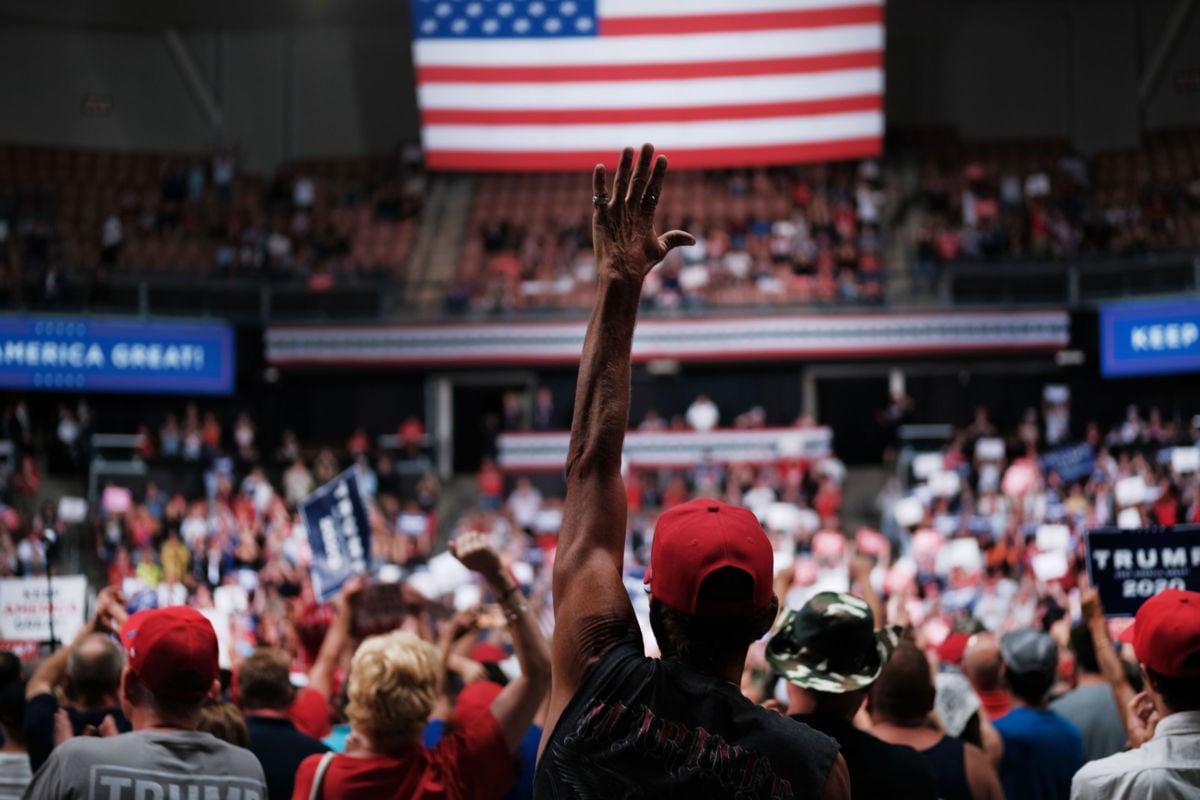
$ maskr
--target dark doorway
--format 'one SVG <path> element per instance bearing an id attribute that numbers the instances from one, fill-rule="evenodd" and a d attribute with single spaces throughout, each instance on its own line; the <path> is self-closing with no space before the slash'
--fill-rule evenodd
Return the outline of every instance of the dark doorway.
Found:
<path id="1" fill-rule="evenodd" d="M 492 385 L 461 384 L 456 383 L 453 388 L 453 415 L 454 425 L 453 448 L 453 471 L 458 474 L 469 474 L 477 472 L 484 457 L 496 458 L 496 437 L 502 429 L 504 414 L 504 398 L 506 394 L 516 394 L 519 398 L 527 393 L 528 387 L 519 383 Z"/>

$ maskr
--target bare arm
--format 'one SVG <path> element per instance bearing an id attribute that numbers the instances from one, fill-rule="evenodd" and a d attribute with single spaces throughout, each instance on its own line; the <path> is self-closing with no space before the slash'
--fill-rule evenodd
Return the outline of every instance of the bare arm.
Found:
<path id="1" fill-rule="evenodd" d="M 366 580 L 359 575 L 348 581 L 341 589 L 334 602 L 334 618 L 322 642 L 320 649 L 308 674 L 309 681 L 308 686 L 319 693 L 328 701 L 332 694 L 332 678 L 342 654 L 351 642 L 351 626 L 354 606 L 366 585 Z"/>
<path id="2" fill-rule="evenodd" d="M 546 728 L 549 732 L 579 685 L 587 668 L 623 637 L 639 634 L 636 620 L 621 577 L 626 528 L 626 496 L 619 468 L 629 409 L 631 346 L 644 275 L 674 247 L 694 242 L 694 238 L 679 230 L 656 235 L 653 216 L 666 172 L 666 158 L 655 159 L 652 146 L 643 145 L 635 168 L 633 148 L 623 150 L 610 197 L 602 164 L 593 173 L 594 212 L 593 231 L 598 279 L 598 296 L 589 321 L 581 356 L 567 466 L 567 491 L 553 574 L 553 591 L 555 611 L 554 678 Z"/>
<path id="3" fill-rule="evenodd" d="M 860 554 L 855 554 L 848 569 L 852 583 L 856 582 L 859 587 L 860 595 L 870 608 L 874 616 L 875 625 L 877 629 L 882 628 L 887 624 L 886 613 L 886 608 L 881 601 L 871 582 L 871 575 L 874 565 L 872 559 Z"/>
<path id="4" fill-rule="evenodd" d="M 1004 749 L 1003 740 L 989 719 L 985 710 L 981 707 L 977 712 L 979 723 L 982 748 L 993 768 L 998 769 L 1003 759 Z"/>
<path id="5" fill-rule="evenodd" d="M 848 769 L 843 756 L 839 753 L 827 779 L 821 796 L 822 800 L 851 800 L 851 787 Z"/>
<path id="6" fill-rule="evenodd" d="M 1107 620 L 1096 589 L 1089 588 L 1084 591 L 1081 601 L 1082 616 L 1088 627 L 1100 672 L 1112 691 L 1122 722 L 1127 732 L 1131 731 L 1128 706 L 1136 694 L 1126 679 L 1121 660 L 1114 647 L 1109 633 Z"/>
<path id="7" fill-rule="evenodd" d="M 492 591 L 501 600 L 522 674 L 506 686 L 491 704 L 490 709 L 502 728 L 510 748 L 515 751 L 531 724 L 550 687 L 551 665 L 549 645 L 538 628 L 521 588 L 504 569 L 497 554 L 491 549 L 483 535 L 469 532 L 451 544 L 452 553 L 467 566 L 482 575 Z"/>
<path id="8" fill-rule="evenodd" d="M 964 755 L 966 776 L 973 800 L 1003 800 L 1003 793 L 996 770 L 983 750 L 969 743 L 964 743 Z"/>

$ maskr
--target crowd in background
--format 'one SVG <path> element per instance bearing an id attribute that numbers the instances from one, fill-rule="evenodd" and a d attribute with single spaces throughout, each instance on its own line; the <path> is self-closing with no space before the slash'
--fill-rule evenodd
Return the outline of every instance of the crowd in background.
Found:
<path id="1" fill-rule="evenodd" d="M 924 214 L 914 233 L 917 278 L 930 283 L 943 265 L 955 263 L 994 263 L 1011 260 L 1069 260 L 1077 258 L 1121 257 L 1192 248 L 1200 242 L 1200 170 L 1194 132 L 1180 131 L 1159 135 L 1145 151 L 1103 153 L 1089 160 L 1075 154 L 1062 142 L 1015 143 L 1006 148 L 974 148 L 956 141 L 928 148 L 931 155 L 922 166 L 919 204 Z"/>
<path id="2" fill-rule="evenodd" d="M 642 298 L 648 309 L 696 311 L 709 306 L 784 303 L 833 305 L 882 303 L 885 278 L 882 234 L 889 195 L 876 161 L 840 164 L 681 173 L 659 209 L 665 225 L 693 231 L 698 242 L 673 253 L 649 276 Z M 590 208 L 580 204 L 577 189 L 557 175 L 534 175 L 500 181 L 485 175 L 477 192 L 471 237 L 464 247 L 458 279 L 447 300 L 446 309 L 454 313 L 587 308 L 594 297 L 595 269 L 592 256 Z"/>

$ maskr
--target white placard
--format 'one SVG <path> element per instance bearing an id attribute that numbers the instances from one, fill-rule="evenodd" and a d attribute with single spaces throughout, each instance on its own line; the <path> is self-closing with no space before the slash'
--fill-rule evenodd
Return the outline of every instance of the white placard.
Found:
<path id="1" fill-rule="evenodd" d="M 218 612 L 227 616 L 237 614 L 246 613 L 249 609 L 248 593 L 244 587 L 238 584 L 228 584 L 216 587 L 212 593 L 214 607 Z"/>
<path id="2" fill-rule="evenodd" d="M 937 553 L 935 563 L 935 570 L 940 574 L 948 574 L 951 569 L 958 568 L 969 574 L 979 572 L 983 567 L 983 556 L 977 541 L 973 538 L 960 538 L 947 541 Z"/>
<path id="3" fill-rule="evenodd" d="M 201 615 L 205 617 L 213 627 L 218 643 L 218 663 L 220 668 L 231 669 L 232 665 L 229 648 L 230 635 L 230 620 L 227 614 L 215 608 L 198 609 Z"/>
<path id="4" fill-rule="evenodd" d="M 1142 527 L 1142 519 L 1140 511 L 1136 508 L 1125 508 L 1117 515 L 1117 528 L 1124 530 L 1134 530 Z"/>
<path id="5" fill-rule="evenodd" d="M 1115 486 L 1115 498 L 1118 506 L 1129 506 L 1138 505 L 1144 502 L 1146 493 L 1146 484 L 1140 476 L 1133 476 L 1119 480 Z"/>
<path id="6" fill-rule="evenodd" d="M 959 492 L 961 488 L 961 479 L 958 473 L 949 471 L 941 471 L 935 473 L 929 477 L 928 483 L 931 492 L 933 496 L 947 498 L 956 496 Z"/>
<path id="7" fill-rule="evenodd" d="M 44 577 L 0 579 L 0 640 L 50 641 L 50 600 L 53 599 L 54 623 L 54 638 L 60 642 L 70 642 L 85 622 L 87 579 L 81 575 L 52 577 L 53 597 L 49 594 L 50 582 Z"/>
<path id="8" fill-rule="evenodd" d="M 1003 440 L 999 438 L 982 438 L 976 441 L 975 454 L 976 459 L 986 461 L 1003 460 L 1005 455 L 1005 445 Z"/>
<path id="9" fill-rule="evenodd" d="M 922 481 L 928 479 L 930 476 L 943 470 L 945 461 L 943 454 L 939 452 L 934 452 L 930 453 L 922 453 L 918 454 L 913 458 L 912 465 L 913 474 L 916 479 Z"/>
<path id="10" fill-rule="evenodd" d="M 1068 526 L 1061 524 L 1045 524 L 1038 526 L 1036 533 L 1036 545 L 1039 551 L 1046 552 L 1069 552 L 1071 545 L 1071 534 Z"/>
<path id="11" fill-rule="evenodd" d="M 792 534 L 798 531 L 802 523 L 800 509 L 791 503 L 781 502 L 769 504 L 764 515 L 765 527 L 769 530 L 778 531 L 783 533 Z"/>
<path id="12" fill-rule="evenodd" d="M 1030 563 L 1036 577 L 1042 582 L 1060 579 L 1067 574 L 1069 567 L 1065 553 L 1057 551 L 1035 554 Z"/>
<path id="13" fill-rule="evenodd" d="M 1070 390 L 1066 385 L 1056 384 L 1049 384 L 1044 387 L 1043 394 L 1043 398 L 1048 404 L 1059 405 L 1066 404 L 1070 398 Z"/>
<path id="14" fill-rule="evenodd" d="M 893 514 L 898 525 L 902 527 L 912 527 L 920 524 L 925 516 L 925 507 L 919 498 L 913 497 L 899 499 L 894 505 Z"/>
<path id="15" fill-rule="evenodd" d="M 88 504 L 84 498 L 64 496 L 60 498 L 58 506 L 58 516 L 61 521 L 71 524 L 84 522 L 87 518 Z"/>
<path id="16" fill-rule="evenodd" d="M 1176 447 L 1172 449 L 1171 460 L 1172 470 L 1176 473 L 1182 474 L 1200 472 L 1200 448 L 1194 447 Z"/>

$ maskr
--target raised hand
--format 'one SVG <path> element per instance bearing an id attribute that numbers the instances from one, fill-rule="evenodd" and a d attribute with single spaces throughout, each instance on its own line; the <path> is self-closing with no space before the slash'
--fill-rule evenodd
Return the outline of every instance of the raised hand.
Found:
<path id="1" fill-rule="evenodd" d="M 362 575 L 355 575 L 345 582 L 335 597 L 333 603 L 335 613 L 339 615 L 345 615 L 355 606 L 368 584 L 367 578 Z"/>
<path id="2" fill-rule="evenodd" d="M 450 543 L 450 551 L 467 568 L 480 574 L 486 579 L 498 578 L 503 573 L 503 567 L 499 555 L 491 545 L 486 535 L 476 532 L 466 532 Z"/>
<path id="3" fill-rule="evenodd" d="M 655 232 L 654 219 L 667 168 L 667 159 L 661 155 L 655 160 L 653 146 L 644 143 L 634 166 L 634 150 L 630 146 L 623 150 L 610 195 L 603 164 L 597 164 L 593 173 L 593 235 L 598 271 L 602 277 L 632 278 L 640 280 L 675 247 L 695 244 L 693 235 L 680 230 L 672 230 L 660 235 Z"/>

